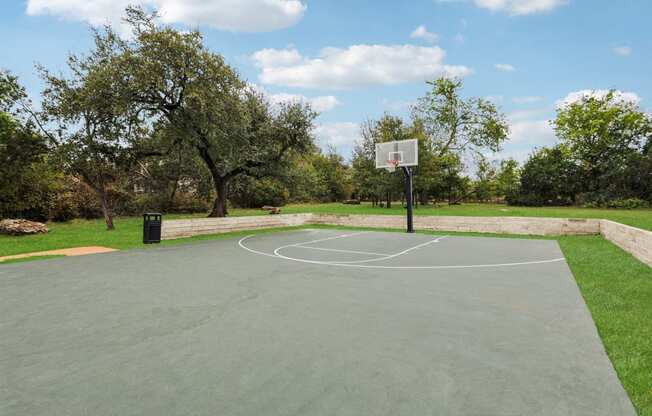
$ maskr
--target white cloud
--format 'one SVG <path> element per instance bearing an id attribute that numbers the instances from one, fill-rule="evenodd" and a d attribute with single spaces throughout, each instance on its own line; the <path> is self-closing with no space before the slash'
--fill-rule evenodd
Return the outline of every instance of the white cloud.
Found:
<path id="1" fill-rule="evenodd" d="M 301 20 L 307 8 L 301 0 L 27 0 L 27 7 L 26 11 L 28 15 L 39 15 L 46 14 L 58 16 L 68 19 L 84 21 L 94 25 L 109 23 L 120 26 L 125 7 L 132 4 L 159 11 L 163 22 L 170 23 L 180 23 L 188 25 L 204 25 L 235 32 L 265 32 L 289 27 Z"/>
<path id="2" fill-rule="evenodd" d="M 336 97 L 331 95 L 325 96 L 308 97 L 302 94 L 280 93 L 273 94 L 269 92 L 261 86 L 254 83 L 248 83 L 249 87 L 253 90 L 265 96 L 269 100 L 272 105 L 278 105 L 285 102 L 296 102 L 309 103 L 314 111 L 321 113 L 329 111 L 342 104 Z"/>
<path id="3" fill-rule="evenodd" d="M 618 55 L 623 56 L 629 56 L 632 52 L 632 48 L 627 46 L 619 46 L 614 48 L 613 47 L 613 52 Z"/>
<path id="4" fill-rule="evenodd" d="M 474 4 L 478 7 L 487 9 L 498 12 L 503 12 L 513 16 L 533 14 L 546 12 L 550 12 L 556 8 L 568 3 L 568 0 L 474 0 Z"/>
<path id="5" fill-rule="evenodd" d="M 265 49 L 252 54 L 253 61 L 262 71 L 258 78 L 265 84 L 310 88 L 327 88 L 344 89 L 367 85 L 394 85 L 406 82 L 421 81 L 439 76 L 462 77 L 471 73 L 470 69 L 464 66 L 444 65 L 445 51 L 437 46 L 425 47 L 410 45 L 352 45 L 345 49 L 339 48 L 324 48 L 316 58 L 303 57 L 294 49 Z"/>
<path id="6" fill-rule="evenodd" d="M 528 157 L 534 148 L 539 148 L 545 146 L 553 146 L 557 144 L 558 140 L 549 121 L 550 108 L 540 108 L 542 109 L 522 110 L 512 112 L 507 115 L 507 120 L 510 127 L 509 140 L 506 142 L 503 150 L 494 155 L 494 158 L 499 159 L 513 158 L 520 162 L 524 162 Z"/>
<path id="7" fill-rule="evenodd" d="M 601 99 L 605 97 L 610 91 L 605 89 L 599 90 L 591 90 L 587 89 L 569 93 L 566 97 L 557 101 L 556 104 L 558 108 L 566 106 L 582 100 L 586 98 L 592 98 L 590 97 Z M 636 105 L 640 103 L 641 99 L 635 92 L 625 92 L 618 90 L 614 90 L 614 98 L 617 102 L 630 103 Z"/>
<path id="8" fill-rule="evenodd" d="M 422 39 L 430 43 L 435 43 L 438 39 L 438 35 L 434 33 L 428 31 L 424 25 L 420 25 L 411 33 L 410 37 L 414 39 Z"/>
<path id="9" fill-rule="evenodd" d="M 527 145 L 533 147 L 549 146 L 555 144 L 557 141 L 554 131 L 548 120 L 522 120 L 510 122 L 510 133 L 509 135 L 510 143 L 514 144 Z"/>
<path id="10" fill-rule="evenodd" d="M 512 101 L 517 104 L 528 104 L 540 102 L 544 98 L 540 96 L 525 96 L 523 97 L 513 97 Z"/>
<path id="11" fill-rule="evenodd" d="M 499 63 L 494 65 L 495 68 L 502 71 L 511 72 L 515 71 L 516 69 L 513 65 L 504 63 Z"/>
<path id="12" fill-rule="evenodd" d="M 299 52 L 295 49 L 264 49 L 257 51 L 252 55 L 252 59 L 256 62 L 257 66 L 263 67 L 269 67 L 290 66 L 300 64 L 303 60 L 303 58 Z"/>
<path id="13" fill-rule="evenodd" d="M 283 102 L 298 102 L 309 103 L 314 111 L 321 113 L 329 111 L 342 104 L 336 97 L 331 95 L 327 96 L 306 97 L 305 95 L 284 93 L 279 93 L 277 94 L 268 94 L 270 101 L 275 104 L 279 104 Z"/>
<path id="14" fill-rule="evenodd" d="M 333 122 L 329 123 L 323 123 L 316 126 L 314 132 L 319 145 L 324 151 L 331 147 L 337 148 L 339 154 L 343 155 L 347 160 L 350 156 L 355 142 L 360 139 L 360 128 L 359 124 L 351 122 Z"/>

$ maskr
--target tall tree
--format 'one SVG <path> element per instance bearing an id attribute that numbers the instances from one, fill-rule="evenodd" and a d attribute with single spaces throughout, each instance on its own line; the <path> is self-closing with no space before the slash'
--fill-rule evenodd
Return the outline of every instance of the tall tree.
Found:
<path id="1" fill-rule="evenodd" d="M 497 187 L 497 192 L 499 196 L 503 197 L 508 201 L 513 199 L 518 195 L 520 186 L 520 170 L 518 162 L 511 158 L 506 160 L 502 160 L 496 175 Z"/>
<path id="2" fill-rule="evenodd" d="M 133 39 L 124 58 L 135 100 L 152 116 L 159 117 L 166 123 L 166 127 L 176 132 L 175 136 L 186 142 L 195 149 L 211 174 L 216 195 L 210 217 L 221 217 L 227 214 L 228 183 L 237 175 L 250 173 L 261 167 L 277 163 L 291 150 L 298 152 L 308 151 L 313 145 L 313 121 L 316 115 L 309 106 L 298 102 L 283 104 L 273 110 L 265 98 L 244 83 L 220 55 L 207 51 L 200 33 L 178 31 L 169 26 L 161 27 L 155 23 L 155 15 L 148 15 L 140 8 L 128 8 L 126 21 L 133 28 Z"/>
<path id="3" fill-rule="evenodd" d="M 478 154 L 483 150 L 499 151 L 508 134 L 508 125 L 504 116 L 490 101 L 479 98 L 472 98 L 464 99 L 461 95 L 462 81 L 446 78 L 440 78 L 426 83 L 431 86 L 431 90 L 419 99 L 413 110 L 413 118 L 423 124 L 425 132 L 430 139 L 431 151 L 437 157 L 441 157 L 449 153 L 454 153 L 460 155 L 466 152 Z"/>
<path id="4" fill-rule="evenodd" d="M 336 153 L 334 149 L 328 149 L 327 154 L 315 153 L 311 158 L 311 163 L 315 170 L 316 176 L 316 181 L 323 190 L 321 194 L 315 194 L 314 197 L 321 201 L 329 202 L 342 201 L 349 198 L 352 192 L 352 186 L 349 168 L 344 162 L 343 157 Z"/>
<path id="5" fill-rule="evenodd" d="M 581 174 L 577 166 L 571 158 L 568 150 L 562 144 L 552 148 L 544 148 L 535 150 L 524 164 L 521 173 L 519 198 L 510 202 L 517 204 L 528 205 L 567 205 L 575 202 L 577 195 L 581 189 Z"/>
<path id="6" fill-rule="evenodd" d="M 474 184 L 475 197 L 480 201 L 486 202 L 495 197 L 497 189 L 497 184 L 496 177 L 497 173 L 493 164 L 484 156 L 480 155 L 477 160 L 476 180 Z"/>
<path id="7" fill-rule="evenodd" d="M 415 120 L 410 129 L 410 136 L 418 140 L 418 165 L 414 170 L 414 191 L 417 201 L 423 205 L 427 205 L 429 198 L 433 195 L 436 188 L 442 182 L 442 173 L 438 158 L 433 154 L 430 136 L 425 133 L 423 123 L 419 120 Z"/>
<path id="8" fill-rule="evenodd" d="M 584 180 L 585 191 L 596 194 L 618 194 L 626 191 L 623 189 L 613 189 L 615 184 L 621 183 L 620 179 L 633 155 L 637 153 L 643 153 L 644 147 L 652 137 L 652 118 L 640 109 L 637 104 L 624 100 L 613 90 L 603 96 L 586 95 L 578 101 L 560 107 L 553 125 L 558 136 L 569 151 L 569 155 L 581 170 L 581 176 Z"/>
<path id="9" fill-rule="evenodd" d="M 144 138 L 143 121 L 139 112 L 133 109 L 127 95 L 128 90 L 121 69 L 120 56 L 125 45 L 109 27 L 102 31 L 94 31 L 94 48 L 86 55 L 71 55 L 68 60 L 69 76 L 55 74 L 40 66 L 39 71 L 46 85 L 42 95 L 42 119 L 55 124 L 55 129 L 46 130 L 46 134 L 56 144 L 64 167 L 72 174 L 82 179 L 95 193 L 99 199 L 108 231 L 114 229 L 114 209 L 127 174 L 137 156 L 137 142 Z"/>
<path id="10" fill-rule="evenodd" d="M 19 117 L 20 107 L 19 101 L 26 99 L 25 91 L 19 84 L 17 78 L 6 72 L 0 71 L 0 217 L 24 217 L 43 220 L 48 219 L 51 202 L 60 184 L 60 175 L 48 161 L 49 148 L 45 139 L 39 135 L 30 121 Z"/>

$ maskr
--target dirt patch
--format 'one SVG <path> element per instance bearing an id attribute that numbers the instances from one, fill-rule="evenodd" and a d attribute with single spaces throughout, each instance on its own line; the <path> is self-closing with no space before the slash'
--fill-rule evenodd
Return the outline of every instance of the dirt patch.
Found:
<path id="1" fill-rule="evenodd" d="M 78 256 L 92 254 L 96 254 L 112 252 L 118 250 L 100 246 L 89 246 L 87 247 L 79 247 L 53 250 L 36 252 L 26 253 L 0 257 L 0 262 L 7 260 L 38 256 L 54 256 L 58 255 L 69 256 Z"/>

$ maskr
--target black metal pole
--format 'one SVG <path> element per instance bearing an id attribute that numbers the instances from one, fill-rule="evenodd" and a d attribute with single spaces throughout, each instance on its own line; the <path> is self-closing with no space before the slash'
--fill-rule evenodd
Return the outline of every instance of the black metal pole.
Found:
<path id="1" fill-rule="evenodd" d="M 406 177 L 406 188 L 407 210 L 407 233 L 414 233 L 413 222 L 413 193 L 412 172 L 409 167 L 403 167 L 404 172 Z"/>

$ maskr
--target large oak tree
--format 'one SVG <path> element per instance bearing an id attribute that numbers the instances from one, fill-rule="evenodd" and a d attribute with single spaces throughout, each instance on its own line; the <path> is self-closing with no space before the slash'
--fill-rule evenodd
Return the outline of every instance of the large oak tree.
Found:
<path id="1" fill-rule="evenodd" d="M 180 32 L 171 27 L 157 25 L 154 17 L 137 8 L 128 8 L 126 21 L 133 28 L 133 39 L 126 49 L 123 58 L 125 76 L 129 81 L 133 102 L 138 104 L 151 116 L 157 118 L 158 125 L 174 132 L 169 136 L 185 142 L 195 150 L 211 174 L 216 195 L 210 216 L 221 217 L 227 214 L 228 183 L 237 175 L 250 173 L 260 168 L 278 163 L 290 150 L 301 153 L 313 148 L 313 121 L 316 115 L 308 105 L 297 102 L 271 106 L 263 96 L 240 79 L 237 73 L 224 60 L 222 56 L 207 50 L 199 32 Z"/>

